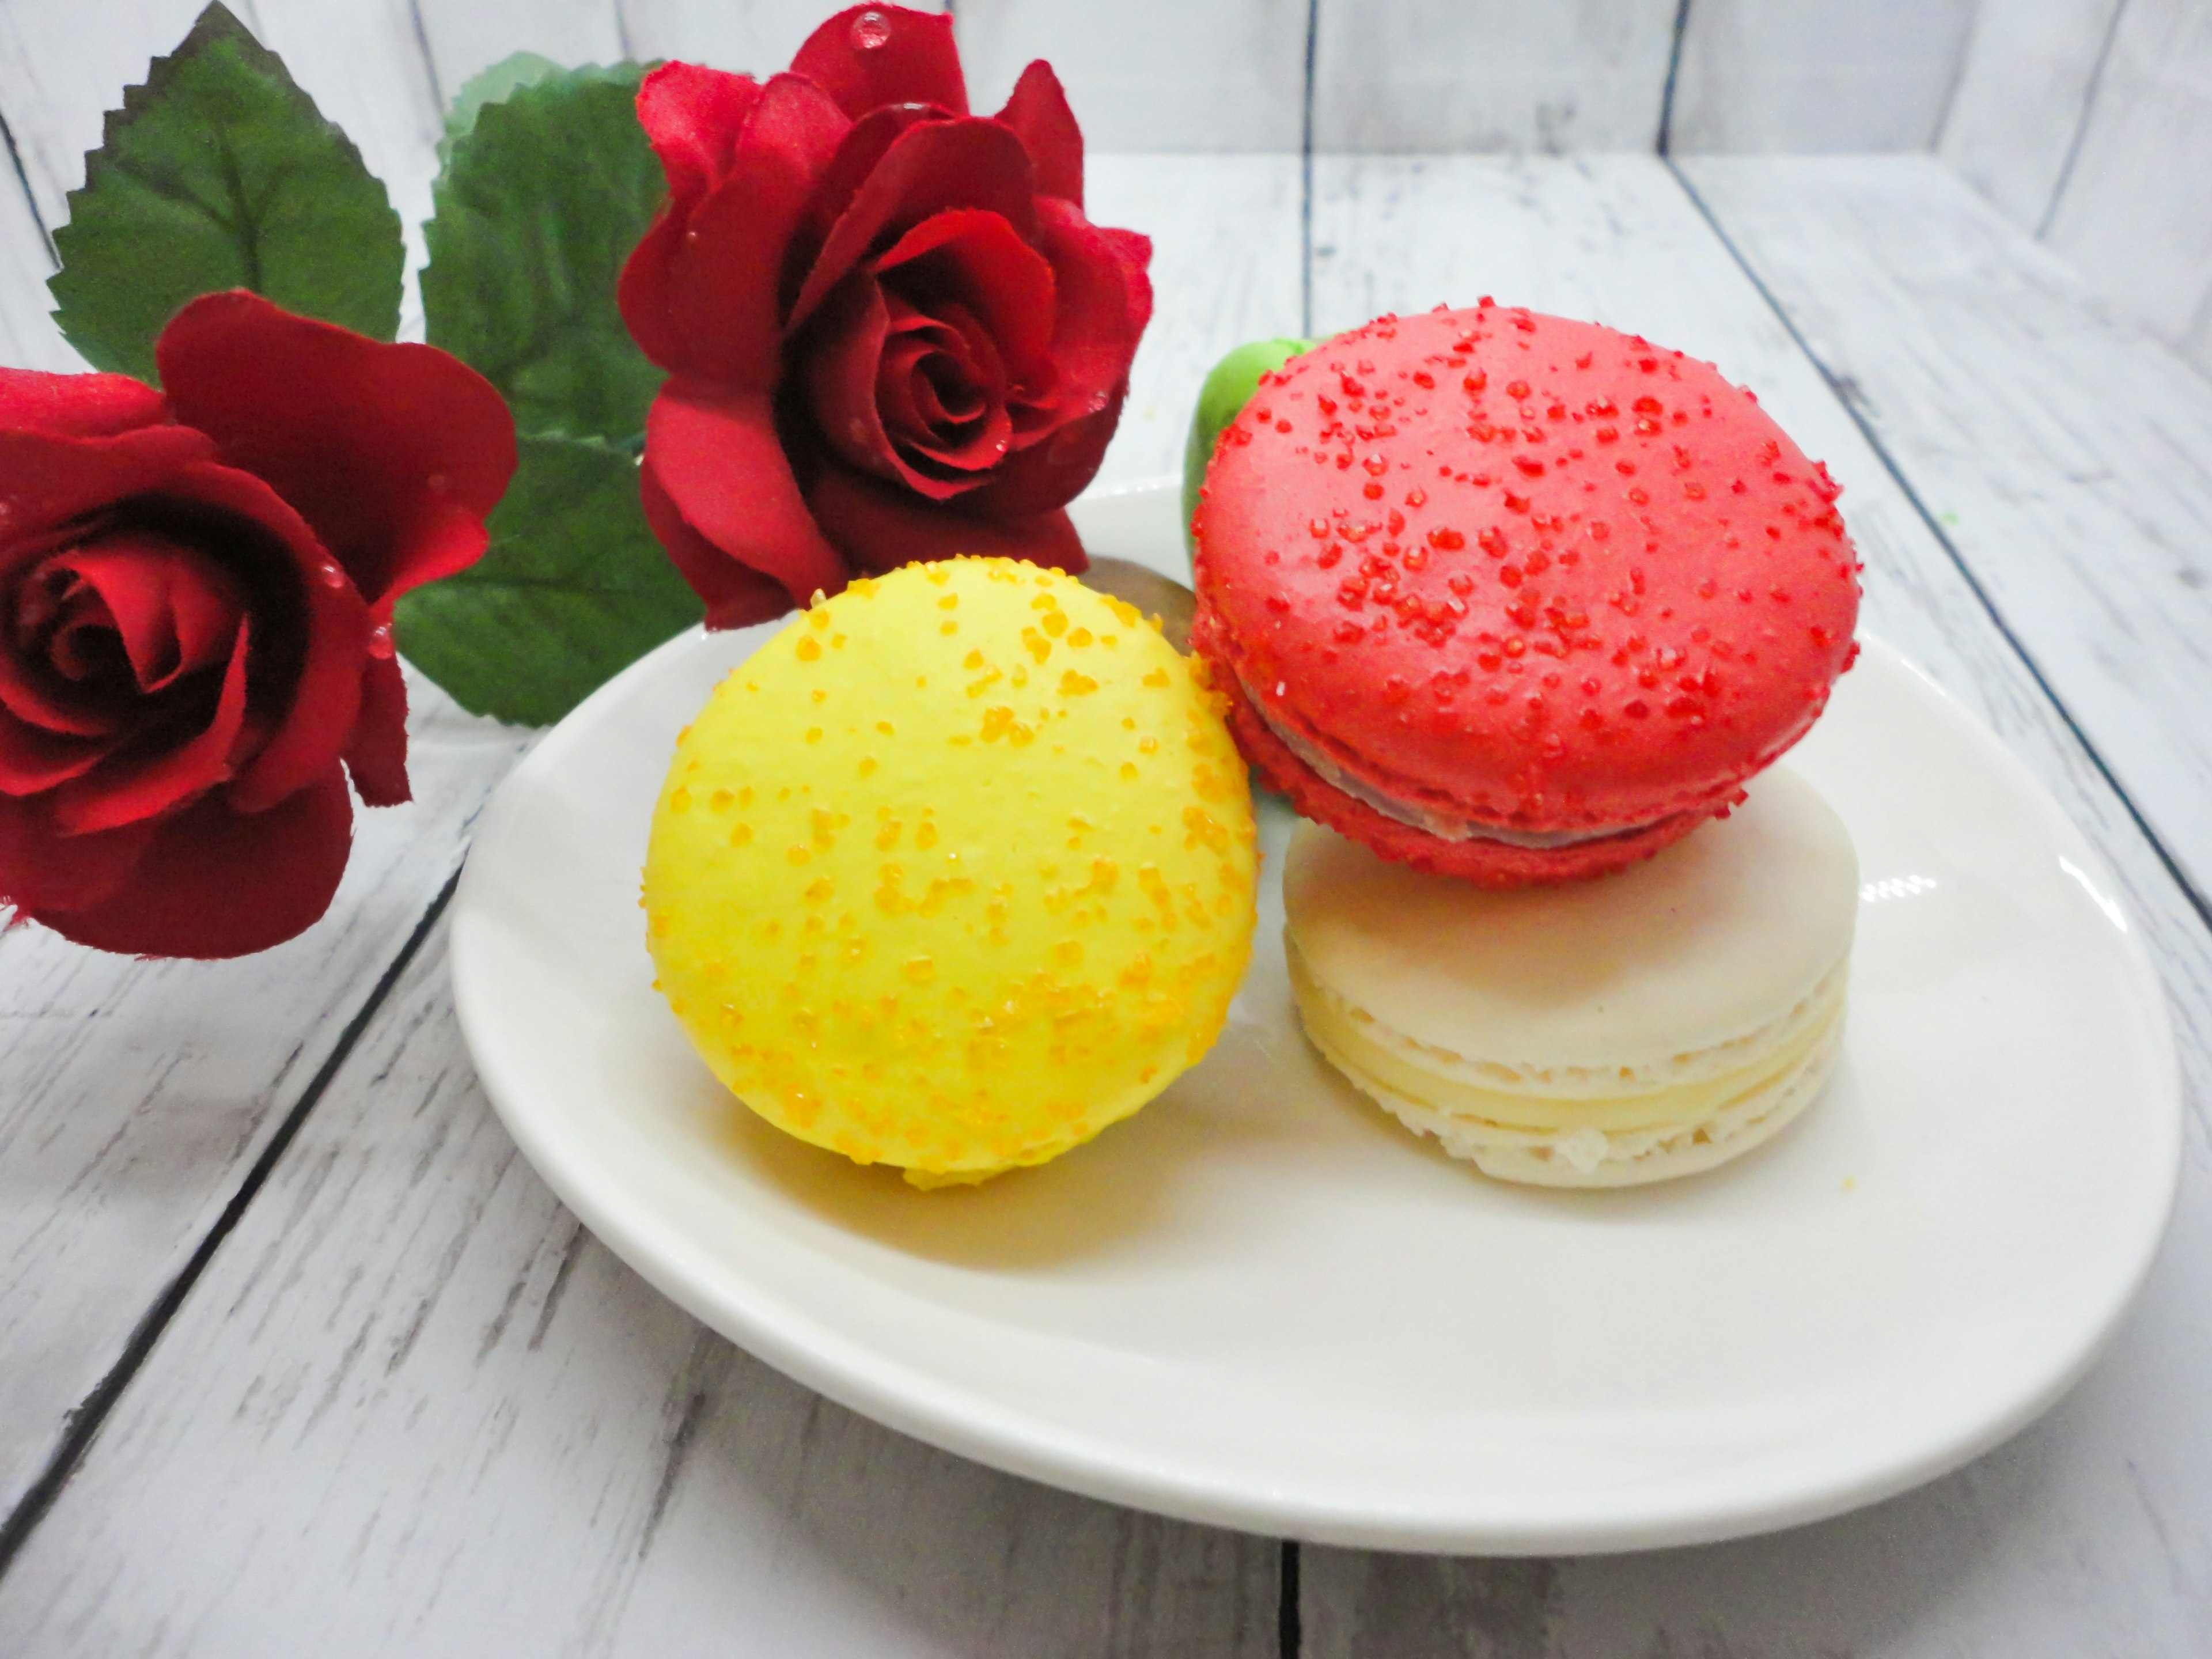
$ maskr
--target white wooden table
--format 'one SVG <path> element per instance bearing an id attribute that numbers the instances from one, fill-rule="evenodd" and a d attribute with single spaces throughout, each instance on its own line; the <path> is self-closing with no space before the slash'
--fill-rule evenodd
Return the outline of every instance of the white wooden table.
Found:
<path id="1" fill-rule="evenodd" d="M 0 1655 L 701 1655 L 1310 1659 L 2201 1656 L 2212 1648 L 2212 383 L 1928 153 L 1856 157 L 1344 155 L 1378 118 L 1366 40 L 1328 3 L 1315 9 L 1325 76 L 1268 33 L 1206 105 L 1257 152 L 1093 156 L 1092 216 L 1152 234 L 1158 307 L 1106 482 L 1172 471 L 1197 378 L 1229 344 L 1485 293 L 1637 331 L 1717 362 L 1832 468 L 1867 567 L 1867 622 L 1982 714 L 2106 852 L 2166 981 L 2188 1083 L 2187 1167 L 2171 1237 L 2103 1363 L 2044 1421 L 1952 1478 L 1857 1515 L 1761 1540 L 1640 1556 L 1548 1561 L 1451 1560 L 1365 1553 L 1208 1531 L 1051 1492 L 921 1447 L 810 1395 L 702 1328 L 634 1278 L 567 1214 L 518 1156 L 476 1085 L 447 994 L 442 912 L 477 810 L 526 744 L 412 681 L 415 805 L 368 815 L 330 917 L 279 951 L 226 966 L 121 963 L 25 927 L 0 936 Z M 572 59 L 677 52 L 745 67 L 781 64 L 802 30 L 775 7 L 653 0 L 453 7 L 264 0 L 248 17 L 365 149 L 410 221 L 423 216 L 440 98 L 480 63 L 523 44 Z M 0 0 L 0 100 L 27 190 L 0 169 L 0 362 L 73 367 L 44 313 L 44 240 L 103 107 L 189 21 L 191 0 L 101 7 Z M 1672 19 L 1692 23 L 1678 62 L 1686 122 L 1729 113 L 1705 89 L 1728 54 L 1670 1 L 1634 11 L 1606 64 L 1668 61 Z M 971 74 L 1002 87 L 1024 54 L 984 27 L 1039 14 L 1021 0 L 961 0 Z M 1947 140 L 1945 155 L 1971 173 L 2017 160 Z M 1095 140 L 1139 141 L 1120 105 L 1088 120 Z M 1243 0 L 1208 15 L 1231 33 L 1279 6 Z M 1097 100 L 1128 56 L 1098 25 L 1099 38 Z M 1302 125 L 1266 112 L 1304 86 Z"/>

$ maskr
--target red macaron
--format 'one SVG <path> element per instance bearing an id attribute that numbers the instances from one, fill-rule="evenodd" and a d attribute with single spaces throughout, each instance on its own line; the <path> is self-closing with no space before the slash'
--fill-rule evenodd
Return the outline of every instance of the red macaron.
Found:
<path id="1" fill-rule="evenodd" d="M 1192 638 L 1231 700 L 1231 726 L 1249 763 L 1304 814 L 1413 867 L 1501 887 L 1591 878 L 1648 856 L 1742 799 L 1742 784 L 1806 733 L 1855 653 L 1858 562 L 1834 504 L 1838 489 L 1745 392 L 1704 362 L 1603 327 L 1484 302 L 1478 308 L 1379 319 L 1328 342 L 1268 377 L 1218 440 L 1194 521 L 1198 611 Z"/>

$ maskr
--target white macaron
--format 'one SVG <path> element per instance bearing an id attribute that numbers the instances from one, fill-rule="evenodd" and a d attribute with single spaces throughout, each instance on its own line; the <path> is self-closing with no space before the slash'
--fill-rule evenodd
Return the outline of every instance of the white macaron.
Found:
<path id="1" fill-rule="evenodd" d="M 1817 1097 L 1838 1059 L 1858 884 L 1856 854 L 1844 823 L 1814 787 L 1783 767 L 1754 780 L 1747 803 L 1646 862 L 1596 882 L 1500 892 L 1407 869 L 1311 823 L 1299 825 L 1285 867 L 1285 939 L 1291 980 L 1308 1036 L 1349 1081 L 1407 1124 L 1497 1178 L 1556 1187 L 1636 1185 L 1713 1168 L 1770 1139 Z"/>

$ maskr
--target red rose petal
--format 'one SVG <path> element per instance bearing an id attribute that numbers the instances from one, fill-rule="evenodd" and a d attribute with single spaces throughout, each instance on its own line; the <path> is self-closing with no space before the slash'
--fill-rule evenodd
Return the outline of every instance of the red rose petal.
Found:
<path id="1" fill-rule="evenodd" d="M 963 498 L 963 510 L 981 516 L 1018 522 L 1065 505 L 1088 485 L 1100 465 L 1117 423 L 1127 388 L 1117 388 L 1097 413 L 1057 426 L 1045 440 L 1014 452 L 977 489 Z"/>
<path id="2" fill-rule="evenodd" d="M 149 830 L 133 863 L 104 896 L 67 907 L 21 904 L 22 912 L 76 943 L 117 953 L 216 960 L 264 951 L 300 934 L 325 913 L 344 870 L 351 844 L 352 807 L 343 775 L 336 767 L 267 811 L 244 815 L 230 811 L 224 795 L 211 795 Z M 79 842 L 108 842 L 110 836 L 86 836 Z M 66 840 L 39 849 L 43 855 Z"/>
<path id="3" fill-rule="evenodd" d="M 1144 267 L 1151 252 L 1148 238 L 1093 226 L 1072 205 L 1051 198 L 1038 203 L 1038 247 L 1051 264 L 1055 276 L 1058 307 L 1051 351 L 1062 375 L 1060 404 L 1070 416 L 1086 415 L 1126 380 L 1133 356 L 1152 311 L 1152 291 Z"/>
<path id="4" fill-rule="evenodd" d="M 31 726 L 57 733 L 82 737 L 100 737 L 117 730 L 124 711 L 109 698 L 87 693 L 52 672 L 50 665 L 29 659 L 19 647 L 0 638 L 0 708 Z"/>
<path id="5" fill-rule="evenodd" d="M 708 191 L 726 173 L 738 135 L 762 89 L 752 77 L 679 62 L 662 64 L 642 79 L 636 98 L 637 116 L 665 172 L 676 206 L 686 209 Z"/>
<path id="6" fill-rule="evenodd" d="M 178 467 L 214 458 L 216 445 L 209 436 L 184 426 L 148 426 L 107 438 L 83 438 L 0 430 L 0 499 L 10 508 L 0 527 L 0 544 L 9 547 L 7 562 L 15 563 L 19 544 L 49 528 L 128 496 L 152 492 Z"/>
<path id="7" fill-rule="evenodd" d="M 927 562 L 964 554 L 1014 558 L 1077 574 L 1087 568 L 1087 557 L 1066 513 L 1054 512 L 1022 520 L 983 521 L 950 507 L 935 507 L 903 490 L 833 463 L 826 466 L 807 491 L 807 501 L 823 532 L 858 568 L 876 574 L 910 562 Z"/>
<path id="8" fill-rule="evenodd" d="M 659 483 L 649 459 L 641 471 L 641 500 L 647 523 L 681 574 L 707 606 L 706 624 L 711 629 L 735 629 L 782 615 L 793 607 L 793 598 L 782 584 L 728 556 L 690 526 Z"/>
<path id="9" fill-rule="evenodd" d="M 995 118 L 1019 136 L 1035 166 L 1035 188 L 1039 194 L 1062 198 L 1080 208 L 1083 201 L 1084 145 L 1081 133 L 1056 76 L 1047 62 L 1036 59 L 1025 67 L 1006 103 Z"/>
<path id="10" fill-rule="evenodd" d="M 84 836 L 151 819 L 231 777 L 234 752 L 246 714 L 250 623 L 240 617 L 218 698 L 208 726 L 186 741 L 133 755 L 114 757 L 94 772 L 61 785 L 51 802 L 54 824 L 64 834 Z"/>
<path id="11" fill-rule="evenodd" d="M 45 803 L 0 796 L 0 905 L 14 906 L 21 918 L 45 920 L 50 914 L 96 904 L 115 891 L 132 871 L 156 830 L 150 821 L 102 835 L 67 836 L 55 830 Z"/>
<path id="12" fill-rule="evenodd" d="M 404 676 L 396 657 L 371 655 L 363 668 L 360 716 L 343 757 L 355 787 L 365 805 L 381 807 L 401 804 L 412 798 L 407 771 L 407 696 Z"/>
<path id="13" fill-rule="evenodd" d="M 27 796 L 48 790 L 95 767 L 116 746 L 113 738 L 89 738 L 62 733 L 27 723 L 0 710 L 0 796 Z"/>
<path id="14" fill-rule="evenodd" d="M 228 464 L 263 478 L 310 526 L 381 620 L 398 594 L 438 574 L 447 545 L 423 534 L 443 525 L 442 507 L 483 518 L 500 500 L 517 465 L 514 423 L 496 389 L 458 359 L 429 346 L 380 343 L 331 325 L 293 315 L 256 295 L 240 291 L 201 296 L 171 320 L 156 346 L 161 379 L 179 418 L 216 439 Z"/>
<path id="15" fill-rule="evenodd" d="M 298 629 L 281 642 L 298 654 L 299 665 L 289 686 L 277 689 L 285 700 L 273 708 L 257 695 L 257 710 L 274 729 L 227 792 L 228 800 L 241 812 L 261 812 L 330 770 L 350 741 L 359 713 L 362 668 L 373 626 L 368 609 L 298 514 L 258 477 L 226 467 L 205 465 L 181 470 L 165 487 L 167 496 L 217 509 L 263 533 L 268 550 L 285 556 L 298 612 L 264 628 L 259 639 L 264 649 L 280 643 L 274 629 Z"/>
<path id="16" fill-rule="evenodd" d="M 817 181 L 799 234 L 794 237 L 786 270 L 796 267 L 800 274 L 812 264 L 830 232 L 891 143 L 906 130 L 919 124 L 946 118 L 921 103 L 878 107 L 853 123 Z"/>
<path id="17" fill-rule="evenodd" d="M 108 437 L 167 421 L 167 407 L 160 392 L 131 377 L 104 374 L 53 374 L 0 367 L 0 430 L 33 432 L 51 436 Z"/>
<path id="18" fill-rule="evenodd" d="M 911 103 L 933 105 L 955 114 L 967 114 L 967 96 L 951 16 L 890 6 L 862 5 L 840 12 L 821 24 L 800 47 L 790 69 L 817 82 L 854 120 L 880 106 Z"/>
<path id="19" fill-rule="evenodd" d="M 1037 205 L 1030 190 L 1029 159 L 1018 136 L 993 120 L 967 118 L 927 122 L 908 128 L 894 139 L 833 228 L 800 289 L 787 325 L 794 332 L 878 240 L 951 209 L 982 209 L 1006 219 L 1021 240 L 1034 241 Z"/>
<path id="20" fill-rule="evenodd" d="M 969 479 L 944 477 L 915 465 L 906 451 L 915 448 L 925 459 L 939 459 L 951 434 L 916 428 L 891 433 L 884 419 L 884 379 L 908 372 L 909 352 L 886 353 L 890 313 L 875 283 L 859 277 L 843 286 L 817 325 L 823 343 L 805 365 L 804 376 L 817 425 L 829 446 L 858 468 L 896 480 L 932 501 L 943 501 L 970 486 Z M 1004 412 L 1005 377 L 988 337 L 976 333 L 981 353 L 972 353 L 956 331 L 942 325 L 927 330 L 936 349 L 923 356 L 945 358 L 942 343 L 957 346 L 962 377 L 975 389 L 976 408 L 967 444 L 978 452 L 971 466 L 986 469 L 1006 452 L 1008 423 Z M 894 406 L 911 399 L 893 398 Z"/>
<path id="21" fill-rule="evenodd" d="M 239 578 L 204 551 L 148 529 L 118 529 L 88 545 L 50 556 L 33 580 L 49 573 L 74 579 L 100 601 L 102 623 L 119 638 L 140 692 L 151 694 L 166 690 L 180 678 L 228 660 L 247 602 Z"/>
<path id="22" fill-rule="evenodd" d="M 879 278 L 925 313 L 935 313 L 933 297 L 957 299 L 978 316 L 1013 379 L 1019 380 L 1045 360 L 1054 339 L 1055 279 L 1053 267 L 1044 256 L 1019 238 L 1003 216 L 978 210 L 957 210 L 933 215 L 903 234 L 890 249 L 870 263 Z"/>
<path id="23" fill-rule="evenodd" d="M 626 263 L 618 288 L 618 306 L 633 336 L 652 360 L 672 373 L 761 389 L 773 386 L 780 374 L 783 335 L 781 300 L 787 246 L 806 210 L 814 186 L 848 128 L 847 118 L 813 82 L 787 74 L 770 78 L 754 103 L 721 181 L 686 215 L 672 211 L 658 221 Z"/>
<path id="24" fill-rule="evenodd" d="M 835 594 L 846 584 L 845 568 L 808 514 L 775 427 L 772 401 L 766 392 L 724 392 L 672 379 L 656 399 L 648 416 L 647 460 L 655 481 L 685 523 L 731 560 L 777 580 L 794 603 L 804 603 L 817 591 Z M 703 587 L 695 579 L 693 585 L 711 607 L 728 591 L 721 582 Z"/>

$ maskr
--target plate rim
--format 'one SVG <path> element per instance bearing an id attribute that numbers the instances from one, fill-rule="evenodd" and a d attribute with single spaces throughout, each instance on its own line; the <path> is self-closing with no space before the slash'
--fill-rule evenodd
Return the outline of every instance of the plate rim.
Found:
<path id="1" fill-rule="evenodd" d="M 544 773 L 665 656 L 698 648 L 704 634 L 693 627 L 605 684 L 538 742 L 495 790 L 478 821 L 453 901 L 449 969 L 458 1021 L 480 1081 L 503 1126 L 554 1194 L 630 1268 L 685 1311 L 799 1382 L 893 1430 L 991 1467 L 1094 1498 L 1203 1524 L 1345 1547 L 1516 1556 L 1607 1553 L 1711 1542 L 1771 1532 L 1844 1513 L 1900 1493 L 1956 1468 L 2012 1437 L 2062 1398 L 2100 1357 L 2139 1294 L 2168 1232 L 2183 1162 L 2185 1127 L 2179 1059 L 2163 985 L 2110 865 L 2031 771 L 1975 714 L 1902 653 L 1861 630 L 1863 650 L 1901 673 L 1984 761 L 2006 773 L 2042 816 L 2044 830 L 2121 910 L 2121 945 L 2149 1025 L 2164 1146 L 2163 1200 L 2143 1217 L 2124 1287 L 2069 1356 L 1993 1413 L 1954 1412 L 1963 1422 L 1930 1416 L 1893 1457 L 1812 1487 L 1729 1497 L 1726 1480 L 1700 1502 L 1698 1481 L 1662 1483 L 1662 1502 L 1510 1519 L 1468 1506 L 1382 1508 L 1189 1474 L 1159 1459 L 996 1403 L 981 1390 L 942 1381 L 817 1322 L 756 1285 L 739 1296 L 690 1262 L 680 1233 L 655 1237 L 612 1206 L 503 1067 L 489 974 L 476 969 L 482 891 L 521 780 Z M 1164 494 L 1166 481 L 1148 481 L 1089 497 L 1127 500 Z"/>

